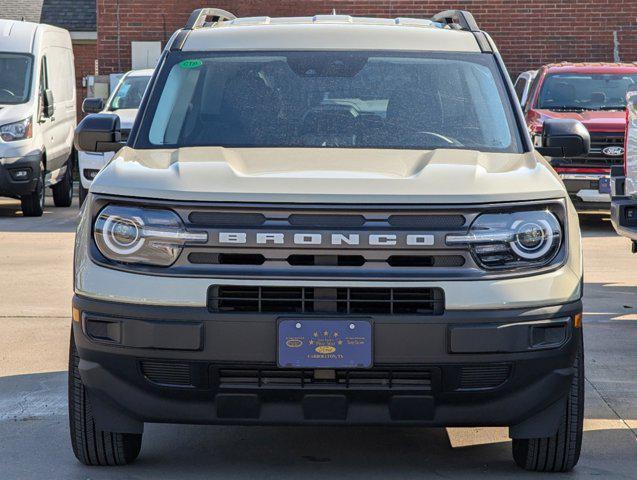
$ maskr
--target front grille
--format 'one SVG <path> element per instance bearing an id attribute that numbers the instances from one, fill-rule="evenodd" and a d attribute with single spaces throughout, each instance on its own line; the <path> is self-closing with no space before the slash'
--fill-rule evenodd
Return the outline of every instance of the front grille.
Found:
<path id="1" fill-rule="evenodd" d="M 511 370 L 511 365 L 506 362 L 501 364 L 496 364 L 476 365 L 464 366 L 461 368 L 459 389 L 464 390 L 487 389 L 498 387 L 504 383 L 509 377 Z"/>
<path id="2" fill-rule="evenodd" d="M 277 261 L 293 267 L 306 266 L 316 266 L 361 267 L 365 265 L 378 266 L 381 262 L 368 259 L 362 255 L 325 255 L 293 254 Z M 389 268 L 453 268 L 462 267 L 466 261 L 462 255 L 444 255 L 391 255 L 384 259 L 383 265 Z M 188 254 L 188 262 L 192 264 L 201 265 L 262 265 L 269 261 L 274 261 L 265 254 L 194 252 Z"/>
<path id="3" fill-rule="evenodd" d="M 589 154 L 584 157 L 577 157 L 553 160 L 553 165 L 563 167 L 572 167 L 609 168 L 614 165 L 618 165 L 623 164 L 623 156 L 608 156 L 603 153 L 603 149 L 607 147 L 614 146 L 624 147 L 624 133 L 591 133 L 591 144 Z"/>
<path id="4" fill-rule="evenodd" d="M 465 217 L 462 215 L 455 215 L 393 215 L 388 218 L 388 223 L 394 227 L 413 228 L 436 229 L 456 229 L 465 225 L 466 221 Z"/>
<path id="5" fill-rule="evenodd" d="M 166 386 L 177 386 L 181 387 L 188 386 L 193 386 L 191 365 L 187 363 L 171 362 L 149 360 L 141 361 L 141 366 L 142 374 L 150 381 L 156 384 Z"/>
<path id="6" fill-rule="evenodd" d="M 432 375 L 430 370 L 399 370 L 383 369 L 361 370 L 279 370 L 237 369 L 219 369 L 217 375 L 218 388 L 227 389 L 253 388 L 266 389 L 274 389 L 281 388 L 292 389 L 313 388 L 361 390 L 370 389 L 424 391 L 430 391 L 432 387 Z"/>
<path id="7" fill-rule="evenodd" d="M 227 313 L 239 312 L 246 313 L 323 313 L 397 315 L 441 315 L 444 311 L 444 296 L 442 290 L 437 288 L 332 288 L 296 287 L 236 286 L 224 285 L 211 287 L 208 295 L 208 307 L 212 312 Z"/>
<path id="8" fill-rule="evenodd" d="M 309 207 L 241 204 L 236 206 L 187 206 L 177 211 L 190 230 L 207 232 L 209 240 L 206 244 L 188 245 L 169 273 L 188 275 L 204 275 L 214 278 L 273 278 L 317 280 L 321 279 L 414 280 L 425 278 L 455 278 L 459 276 L 480 276 L 485 274 L 476 264 L 468 249 L 462 246 L 449 247 L 444 240 L 447 233 L 464 233 L 481 210 L 472 208 L 442 209 L 417 206 L 375 207 L 371 206 L 325 206 Z"/>

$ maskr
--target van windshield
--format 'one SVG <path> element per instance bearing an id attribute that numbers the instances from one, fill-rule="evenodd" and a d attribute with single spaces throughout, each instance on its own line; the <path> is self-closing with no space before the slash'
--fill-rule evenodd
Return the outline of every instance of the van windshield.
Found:
<path id="1" fill-rule="evenodd" d="M 32 67 L 32 58 L 30 55 L 9 53 L 0 52 L 0 104 L 19 104 L 28 101 L 30 94 L 31 75 Z"/>
<path id="2" fill-rule="evenodd" d="M 521 147 L 510 102 L 493 56 L 480 54 L 450 53 L 413 53 L 324 51 L 320 52 L 271 52 L 176 54 L 169 57 L 161 72 L 142 125 L 137 146 L 141 148 L 204 146 L 249 147 L 303 147 L 415 149 L 462 148 L 483 151 L 519 152 Z"/>
<path id="3" fill-rule="evenodd" d="M 608 110 L 625 110 L 626 104 L 626 93 L 631 90 L 635 90 L 637 83 L 637 73 L 625 74 L 588 74 L 566 73 L 548 75 L 543 82 L 539 96 L 538 108 L 559 111 Z"/>
<path id="4" fill-rule="evenodd" d="M 151 77 L 149 76 L 128 76 L 120 83 L 116 91 L 110 101 L 108 109 L 110 111 L 115 111 L 121 109 L 138 109 L 140 105 L 143 95 Z"/>

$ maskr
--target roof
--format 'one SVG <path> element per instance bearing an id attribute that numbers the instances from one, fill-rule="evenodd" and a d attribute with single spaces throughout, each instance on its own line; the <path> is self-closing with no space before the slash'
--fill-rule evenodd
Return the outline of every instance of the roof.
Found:
<path id="1" fill-rule="evenodd" d="M 5 19 L 22 20 L 37 23 L 43 23 L 53 25 L 74 32 L 96 32 L 96 0 L 0 0 L 0 16 Z"/>
<path id="2" fill-rule="evenodd" d="M 472 32 L 448 28 L 429 20 L 405 18 L 391 19 L 353 17 L 342 15 L 319 15 L 312 17 L 296 17 L 280 18 L 260 17 L 242 18 L 218 23 L 212 26 L 191 30 L 181 50 L 188 51 L 224 50 L 243 50 L 259 48 L 259 50 L 320 49 L 379 50 L 448 51 L 481 52 L 479 46 Z"/>
<path id="3" fill-rule="evenodd" d="M 154 69 L 142 69 L 138 70 L 132 70 L 124 74 L 128 77 L 137 77 L 148 76 L 152 76 L 154 72 Z"/>
<path id="4" fill-rule="evenodd" d="M 548 73 L 613 73 L 626 72 L 637 73 L 637 63 L 601 63 L 587 62 L 577 63 L 563 62 L 544 65 Z"/>
<path id="5" fill-rule="evenodd" d="M 7 52 L 27 53 L 32 51 L 34 35 L 37 29 L 38 25 L 34 23 L 11 20 L 4 20 L 0 19 L 0 51 Z"/>

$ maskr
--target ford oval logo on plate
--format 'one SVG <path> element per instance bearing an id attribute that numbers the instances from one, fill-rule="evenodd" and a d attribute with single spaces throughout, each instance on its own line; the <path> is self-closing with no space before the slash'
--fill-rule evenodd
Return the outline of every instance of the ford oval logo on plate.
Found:
<path id="1" fill-rule="evenodd" d="M 616 157 L 621 156 L 624 154 L 624 148 L 619 146 L 608 146 L 601 150 L 604 155 Z"/>

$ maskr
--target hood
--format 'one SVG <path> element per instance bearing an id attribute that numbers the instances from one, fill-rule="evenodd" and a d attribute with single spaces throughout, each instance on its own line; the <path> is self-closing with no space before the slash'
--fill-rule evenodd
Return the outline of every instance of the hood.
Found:
<path id="1" fill-rule="evenodd" d="M 23 120 L 32 114 L 31 102 L 16 105 L 12 104 L 0 104 L 0 125 L 3 125 Z"/>
<path id="2" fill-rule="evenodd" d="M 626 114 L 624 110 L 616 111 L 594 111 L 572 112 L 559 112 L 543 109 L 536 109 L 535 111 L 539 116 L 541 122 L 548 118 L 557 118 L 574 119 L 583 123 L 590 132 L 619 132 L 623 133 L 625 129 L 626 119 Z"/>
<path id="3" fill-rule="evenodd" d="M 120 119 L 120 127 L 123 129 L 131 129 L 137 114 L 138 109 L 120 109 L 109 113 L 115 113 Z"/>
<path id="4" fill-rule="evenodd" d="M 94 180 L 91 190 L 96 193 L 170 200 L 208 201 L 334 203 L 426 203 L 437 204 L 530 200 L 565 197 L 562 182 L 539 154 L 480 153 L 475 151 L 442 149 L 430 151 L 398 150 L 302 149 L 236 149 L 216 147 L 199 147 L 170 150 L 135 150 L 125 146 Z"/>

